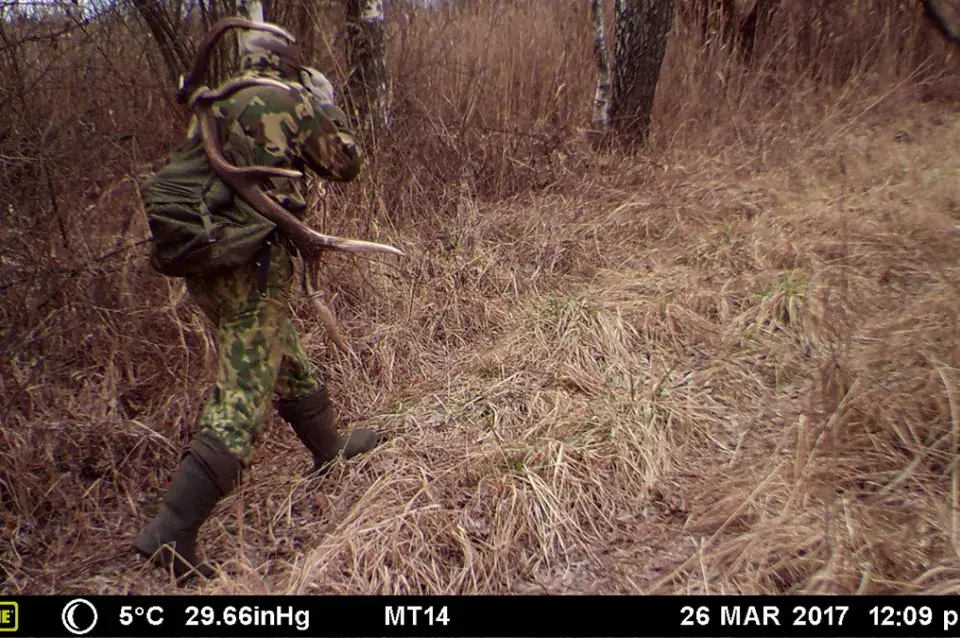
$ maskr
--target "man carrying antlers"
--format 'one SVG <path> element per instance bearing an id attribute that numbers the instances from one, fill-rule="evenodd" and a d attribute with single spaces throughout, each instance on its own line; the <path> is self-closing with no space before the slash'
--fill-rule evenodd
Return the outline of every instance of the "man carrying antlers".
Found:
<path id="1" fill-rule="evenodd" d="M 239 482 L 241 470 L 251 459 L 253 441 L 276 393 L 279 413 L 314 457 L 314 470 L 319 470 L 341 453 L 346 459 L 375 447 L 379 436 L 371 429 L 356 429 L 348 436 L 338 435 L 333 405 L 320 377 L 313 371 L 290 318 L 289 300 L 293 279 L 292 253 L 299 248 L 306 260 L 319 249 L 400 253 L 387 246 L 320 235 L 298 221 L 307 207 L 298 178 L 307 166 L 322 178 L 346 182 L 355 180 L 362 170 L 362 157 L 342 112 L 334 104 L 332 86 L 320 72 L 300 65 L 292 37 L 278 27 L 228 18 L 202 45 L 193 74 L 182 83 L 180 97 L 196 108 L 186 142 L 147 183 L 142 191 L 154 242 L 150 263 L 163 274 L 185 277 L 188 291 L 216 326 L 219 363 L 216 383 L 196 425 L 198 432 L 189 445 L 163 499 L 160 512 L 132 542 L 135 550 L 181 577 L 198 573 L 208 579 L 215 571 L 197 558 L 197 532 L 216 506 Z M 244 28 L 240 38 L 241 74 L 215 91 L 200 85 L 211 47 L 226 28 Z"/>

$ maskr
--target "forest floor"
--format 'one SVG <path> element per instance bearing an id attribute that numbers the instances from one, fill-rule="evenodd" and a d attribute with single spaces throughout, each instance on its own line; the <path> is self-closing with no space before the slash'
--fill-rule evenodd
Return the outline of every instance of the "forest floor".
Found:
<path id="1" fill-rule="evenodd" d="M 301 479 L 308 455 L 278 416 L 270 415 L 241 489 L 222 502 L 201 535 L 205 555 L 223 563 L 223 577 L 181 590 L 128 549 L 130 540 L 155 509 L 171 466 L 126 473 L 124 481 L 88 483 L 59 517 L 85 529 L 48 529 L 27 559 L 8 564 L 9 592 L 162 593 L 743 593 L 956 591 L 960 582 L 960 533 L 956 457 L 960 424 L 960 113 L 946 105 L 904 98 L 871 110 L 827 113 L 814 130 L 789 129 L 757 150 L 731 142 L 710 151 L 674 148 L 626 163 L 620 155 L 556 156 L 564 182 L 542 192 L 488 205 L 463 192 L 447 237 L 407 234 L 392 241 L 417 256 L 417 267 L 398 280 L 378 274 L 371 286 L 386 300 L 353 316 L 337 310 L 360 354 L 351 362 L 328 349 L 322 331 L 306 316 L 299 319 L 309 351 L 316 354 L 348 420 L 380 429 L 389 439 L 369 455 L 338 465 L 322 480 Z M 136 416 L 162 447 L 174 448 L 168 409 Z"/>

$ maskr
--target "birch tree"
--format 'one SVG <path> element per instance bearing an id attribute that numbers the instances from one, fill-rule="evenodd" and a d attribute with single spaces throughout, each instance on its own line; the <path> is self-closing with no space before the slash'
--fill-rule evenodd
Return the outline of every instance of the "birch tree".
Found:
<path id="1" fill-rule="evenodd" d="M 610 121 L 612 128 L 619 133 L 631 136 L 641 141 L 648 136 L 656 89 L 674 15 L 674 0 L 615 0 L 615 15 L 614 59 Z"/>
<path id="2" fill-rule="evenodd" d="M 594 29 L 594 50 L 597 69 L 597 82 L 592 119 L 592 125 L 595 130 L 602 131 L 608 127 L 609 121 L 609 110 L 611 81 L 609 56 L 604 28 L 603 7 L 603 0 L 590 0 Z"/>
<path id="3" fill-rule="evenodd" d="M 386 68 L 383 29 L 384 16 L 382 0 L 346 0 L 347 36 L 346 51 L 350 74 L 347 80 L 347 88 L 361 125 L 367 129 L 388 126 Z"/>
<path id="4" fill-rule="evenodd" d="M 261 0 L 239 0 L 237 4 L 237 12 L 239 16 L 253 22 L 261 23 L 265 22 L 264 9 Z M 240 29 L 237 33 L 238 46 L 243 50 L 245 39 L 255 34 L 246 30 Z"/>

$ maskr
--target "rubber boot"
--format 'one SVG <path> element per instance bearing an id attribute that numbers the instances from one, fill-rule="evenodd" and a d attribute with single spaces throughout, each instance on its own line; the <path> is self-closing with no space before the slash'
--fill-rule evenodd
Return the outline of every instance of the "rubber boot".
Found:
<path id="1" fill-rule="evenodd" d="M 371 449 L 379 442 L 378 434 L 370 428 L 357 428 L 346 437 L 338 434 L 336 428 L 334 408 L 325 388 L 310 396 L 294 400 L 282 400 L 278 402 L 278 411 L 281 417 L 291 425 L 298 438 L 313 455 L 314 465 L 309 474 L 323 472 L 340 452 L 346 460 Z"/>
<path id="2" fill-rule="evenodd" d="M 211 565 L 199 561 L 197 554 L 197 535 L 200 528 L 210 515 L 217 503 L 233 489 L 238 482 L 242 466 L 238 458 L 231 453 L 218 438 L 208 433 L 200 433 L 191 443 L 165 494 L 159 513 L 132 542 L 135 550 L 167 570 L 171 568 L 181 585 L 197 573 L 205 578 L 212 578 L 216 572 Z"/>

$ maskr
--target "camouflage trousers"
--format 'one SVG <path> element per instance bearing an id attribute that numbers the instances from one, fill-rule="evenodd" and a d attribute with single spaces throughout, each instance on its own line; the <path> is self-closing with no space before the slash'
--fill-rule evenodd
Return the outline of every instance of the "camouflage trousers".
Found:
<path id="1" fill-rule="evenodd" d="M 298 399 L 314 394 L 324 386 L 322 380 L 313 370 L 291 320 L 290 299 L 293 276 L 293 262 L 286 249 L 275 243 L 271 247 L 269 265 L 263 294 L 258 287 L 259 270 L 256 263 L 251 263 L 225 276 L 187 279 L 187 290 L 215 326 L 219 365 L 216 381 L 197 423 L 199 431 L 206 430 L 215 433 L 245 466 L 251 461 L 253 443 L 266 417 L 274 393 L 281 399 Z"/>

